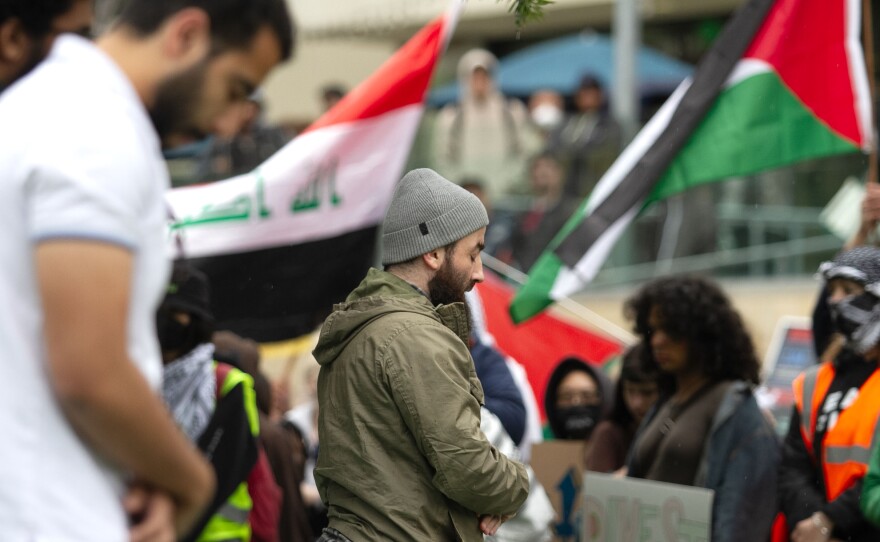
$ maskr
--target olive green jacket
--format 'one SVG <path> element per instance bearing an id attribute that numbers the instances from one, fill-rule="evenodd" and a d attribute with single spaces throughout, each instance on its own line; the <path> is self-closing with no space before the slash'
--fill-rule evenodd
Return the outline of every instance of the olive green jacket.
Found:
<path id="1" fill-rule="evenodd" d="M 437 307 L 408 283 L 387 272 L 371 269 L 364 280 L 324 323 L 314 355 L 322 367 L 318 382 L 320 450 L 315 472 L 319 492 L 328 509 L 330 525 L 355 542 L 397 540 L 443 541 L 447 540 L 482 541 L 477 516 L 515 513 L 527 497 L 529 483 L 524 467 L 495 450 L 480 431 L 480 407 L 484 398 L 467 346 L 466 306 L 459 303 Z"/>

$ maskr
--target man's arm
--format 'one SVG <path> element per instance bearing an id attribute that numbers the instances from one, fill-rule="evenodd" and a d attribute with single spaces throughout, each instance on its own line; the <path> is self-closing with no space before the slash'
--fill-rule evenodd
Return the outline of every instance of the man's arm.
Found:
<path id="1" fill-rule="evenodd" d="M 816 478 L 817 472 L 801 435 L 800 424 L 800 416 L 796 407 L 792 407 L 789 430 L 782 448 L 782 460 L 779 468 L 778 487 L 778 500 L 782 512 L 786 515 L 789 531 L 793 530 L 800 521 L 809 518 L 811 514 L 821 509 L 825 503 L 824 495 Z"/>
<path id="2" fill-rule="evenodd" d="M 136 481 L 169 495 L 176 504 L 175 525 L 178 534 L 186 533 L 213 495 L 214 477 L 210 466 L 177 428 L 161 401 L 128 357 L 126 345 L 128 312 L 133 259 L 129 251 L 119 246 L 97 242 L 60 239 L 40 242 L 35 248 L 35 262 L 45 321 L 44 328 L 50 381 L 61 408 L 81 437 L 100 455 L 133 474 Z"/>
<path id="3" fill-rule="evenodd" d="M 506 516 L 516 513 L 528 495 L 529 481 L 524 467 L 501 453 L 490 444 L 480 429 L 480 405 L 471 391 L 471 382 L 466 368 L 472 365 L 466 346 L 448 330 L 439 331 L 436 325 L 413 325 L 389 346 L 385 359 L 393 396 L 422 453 L 435 470 L 433 483 L 447 497 L 480 515 Z"/>
<path id="4" fill-rule="evenodd" d="M 853 236 L 848 240 L 843 248 L 844 251 L 870 243 L 875 232 L 880 218 L 880 184 L 868 181 L 865 186 L 865 194 L 861 206 L 861 218 L 859 228 Z"/>

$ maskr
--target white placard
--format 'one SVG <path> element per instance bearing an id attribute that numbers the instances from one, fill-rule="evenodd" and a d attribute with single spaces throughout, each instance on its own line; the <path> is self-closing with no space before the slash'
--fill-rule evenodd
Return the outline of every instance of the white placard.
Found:
<path id="1" fill-rule="evenodd" d="M 581 540 L 585 542 L 709 542 L 711 538 L 711 520 L 713 491 L 700 488 L 628 478 L 586 471 L 584 475 L 582 493 L 583 528 Z"/>

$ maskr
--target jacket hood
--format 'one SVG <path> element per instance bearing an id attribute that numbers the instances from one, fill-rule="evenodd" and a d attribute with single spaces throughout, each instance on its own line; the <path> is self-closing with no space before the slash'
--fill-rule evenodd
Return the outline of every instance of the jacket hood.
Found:
<path id="1" fill-rule="evenodd" d="M 351 292 L 345 302 L 334 306 L 334 311 L 323 324 L 319 337 L 318 343 L 313 352 L 315 359 L 323 366 L 332 363 L 361 330 L 375 320 L 389 313 L 409 312 L 434 318 L 452 328 L 467 345 L 467 321 L 464 304 L 459 303 L 434 307 L 428 298 L 404 280 L 390 273 L 372 268 L 357 288 Z"/>
<path id="2" fill-rule="evenodd" d="M 576 371 L 582 371 L 587 373 L 597 382 L 601 397 L 601 418 L 604 419 L 610 411 L 613 400 L 613 388 L 607 376 L 595 367 L 576 357 L 569 357 L 563 359 L 552 372 L 546 387 L 544 402 L 545 411 L 549 425 L 554 435 L 559 435 L 563 433 L 560 420 L 556 415 L 556 410 L 557 389 L 561 381 L 570 373 Z"/>
<path id="3" fill-rule="evenodd" d="M 490 75 L 491 87 L 490 95 L 497 93 L 497 89 L 494 78 L 496 73 L 498 62 L 497 58 L 489 51 L 482 49 L 472 49 L 463 55 L 458 63 L 457 70 L 457 74 L 461 94 L 460 101 L 465 102 L 471 101 L 471 80 L 474 70 L 478 68 L 483 68 Z"/>

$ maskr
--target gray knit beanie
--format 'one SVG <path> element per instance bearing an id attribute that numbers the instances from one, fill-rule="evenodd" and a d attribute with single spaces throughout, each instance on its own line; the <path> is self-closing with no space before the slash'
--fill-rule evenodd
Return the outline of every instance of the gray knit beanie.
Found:
<path id="1" fill-rule="evenodd" d="M 447 180 L 431 169 L 424 168 L 411 171 L 404 176 L 397 186 L 384 220 L 382 264 L 386 265 L 408 261 L 420 255 L 459 240 L 487 225 L 489 221 L 486 209 L 475 195 Z"/>

